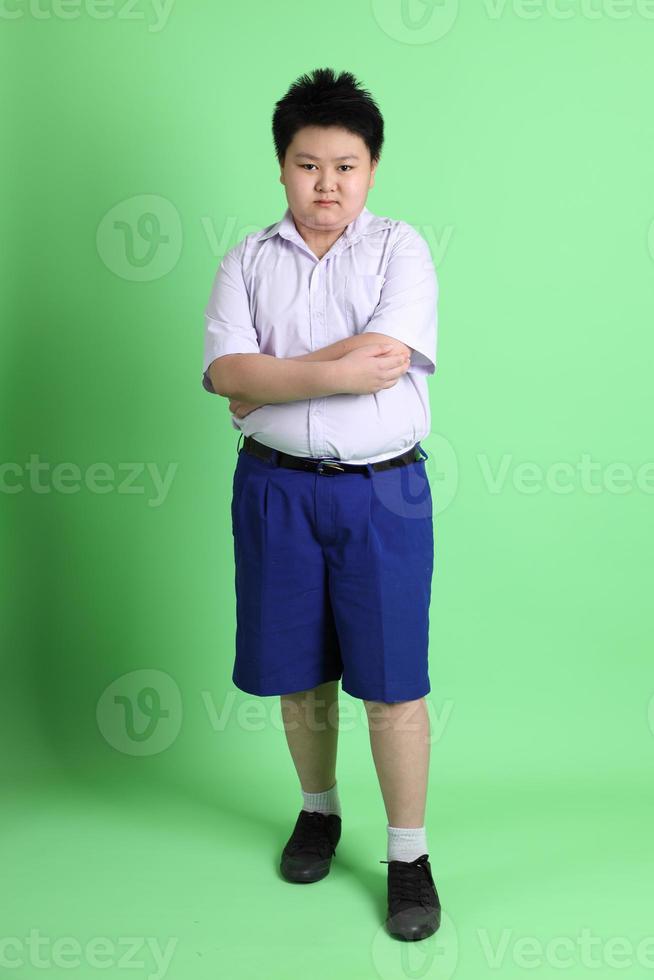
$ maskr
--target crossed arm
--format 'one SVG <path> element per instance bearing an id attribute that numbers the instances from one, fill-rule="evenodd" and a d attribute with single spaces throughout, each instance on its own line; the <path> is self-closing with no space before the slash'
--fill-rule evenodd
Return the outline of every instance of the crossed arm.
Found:
<path id="1" fill-rule="evenodd" d="M 361 334 L 350 336 L 318 350 L 306 354 L 293 357 L 288 360 L 301 361 L 318 361 L 322 362 L 337 360 L 356 348 L 375 343 L 383 343 L 392 344 L 395 349 L 394 352 L 410 354 L 412 349 L 407 345 L 386 334 L 371 331 Z M 243 418 L 251 412 L 267 402 L 257 403 L 231 398 L 229 404 L 229 411 L 239 418 Z"/>

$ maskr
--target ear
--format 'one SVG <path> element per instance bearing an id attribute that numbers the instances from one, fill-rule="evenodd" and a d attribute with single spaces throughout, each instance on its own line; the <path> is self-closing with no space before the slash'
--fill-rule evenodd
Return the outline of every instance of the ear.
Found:
<path id="1" fill-rule="evenodd" d="M 375 174 L 377 166 L 377 161 L 371 165 L 371 172 L 369 184 L 369 188 L 374 187 L 375 183 Z"/>

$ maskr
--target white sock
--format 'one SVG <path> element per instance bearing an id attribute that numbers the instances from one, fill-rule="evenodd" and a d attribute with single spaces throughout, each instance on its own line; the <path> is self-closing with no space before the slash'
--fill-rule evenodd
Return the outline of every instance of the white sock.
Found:
<path id="1" fill-rule="evenodd" d="M 387 824 L 387 860 L 413 861 L 419 856 L 428 852 L 425 826 L 419 827 L 394 827 Z"/>
<path id="2" fill-rule="evenodd" d="M 316 793 L 308 793 L 302 790 L 303 800 L 304 800 L 302 809 L 309 811 L 316 811 L 327 814 L 332 813 L 341 816 L 340 802 L 338 793 L 337 782 L 335 782 L 332 787 L 323 791 Z"/>

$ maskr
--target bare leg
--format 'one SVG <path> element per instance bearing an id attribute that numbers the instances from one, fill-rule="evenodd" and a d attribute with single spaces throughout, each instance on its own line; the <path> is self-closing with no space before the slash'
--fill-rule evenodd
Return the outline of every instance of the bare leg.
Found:
<path id="1" fill-rule="evenodd" d="M 424 827 L 430 748 L 429 736 L 430 732 L 429 718 L 424 697 L 416 700 L 393 703 L 364 701 L 367 713 L 371 748 L 389 825 L 397 827 Z"/>
<path id="2" fill-rule="evenodd" d="M 336 779 L 336 763 L 339 719 L 338 710 L 338 680 L 327 682 L 307 691 L 280 696 L 281 712 L 288 746 L 303 790 L 308 793 L 321 792 L 332 787 Z"/>

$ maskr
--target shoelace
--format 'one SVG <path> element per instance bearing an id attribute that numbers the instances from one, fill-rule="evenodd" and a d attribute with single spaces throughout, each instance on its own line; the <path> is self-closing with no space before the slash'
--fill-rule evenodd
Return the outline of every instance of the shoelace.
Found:
<path id="1" fill-rule="evenodd" d="M 388 877 L 389 904 L 395 909 L 402 903 L 408 903 L 413 906 L 420 904 L 426 908 L 434 907 L 435 899 L 433 889 L 435 888 L 433 878 L 427 864 L 427 855 L 422 855 L 413 862 L 397 862 Z M 390 864 L 392 862 L 382 859 L 380 863 Z"/>
<path id="2" fill-rule="evenodd" d="M 294 831 L 292 840 L 289 844 L 287 850 L 291 854 L 300 851 L 307 853 L 314 853 L 321 857 L 326 857 L 335 854 L 335 849 L 328 834 L 327 823 L 324 813 L 303 811 L 297 826 Z"/>

